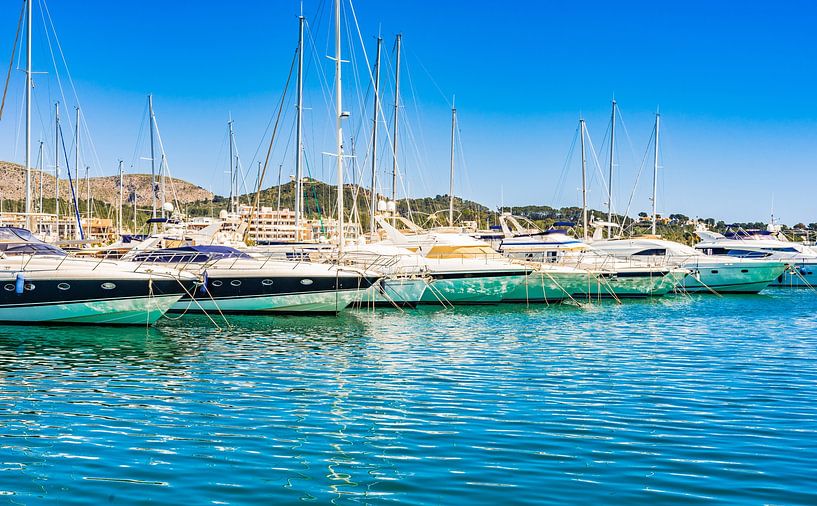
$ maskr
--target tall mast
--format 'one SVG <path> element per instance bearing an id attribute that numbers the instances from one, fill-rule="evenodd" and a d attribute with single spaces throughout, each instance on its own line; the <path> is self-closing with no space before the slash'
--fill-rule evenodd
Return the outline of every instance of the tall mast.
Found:
<path id="1" fill-rule="evenodd" d="M 80 115 L 80 111 L 79 107 L 75 107 L 75 115 L 76 113 L 75 125 L 75 193 L 73 197 L 76 212 L 77 222 L 76 238 L 83 239 L 84 234 L 82 230 L 80 215 L 79 204 L 81 197 L 81 191 L 79 171 L 80 149 L 80 133 L 79 129 Z"/>
<path id="2" fill-rule="evenodd" d="M 86 218 L 88 222 L 89 231 L 91 228 L 91 223 L 90 225 L 91 215 L 91 190 L 90 179 L 89 175 L 90 167 L 86 166 L 85 174 L 86 184 Z"/>
<path id="3" fill-rule="evenodd" d="M 586 168 L 585 132 L 585 119 L 580 119 L 581 150 L 581 151 L 582 175 L 582 213 L 583 235 L 583 239 L 587 241 L 588 235 L 587 206 Z"/>
<path id="4" fill-rule="evenodd" d="M 657 209 L 657 186 L 659 155 L 659 139 L 660 115 L 657 111 L 655 120 L 654 145 L 654 156 L 653 179 L 652 213 L 652 234 L 656 235 Z"/>
<path id="5" fill-rule="evenodd" d="M 228 130 L 229 136 L 228 140 L 229 148 L 229 169 L 230 189 L 229 194 L 230 210 L 231 214 L 236 212 L 235 193 L 235 181 L 234 166 L 233 143 L 234 135 L 233 126 L 233 122 L 231 118 L 228 121 Z"/>
<path id="6" fill-rule="evenodd" d="M 151 183 L 152 209 L 151 218 L 155 219 L 157 216 L 156 187 L 155 164 L 154 141 L 154 116 L 152 94 L 148 95 L 149 112 L 150 134 L 150 150 L 151 172 Z M 156 224 L 155 221 L 152 225 L 152 233 L 156 233 Z"/>
<path id="7" fill-rule="evenodd" d="M 43 207 L 44 173 L 44 162 L 43 164 L 44 156 L 44 143 L 41 139 L 39 142 L 38 158 L 39 178 L 39 187 L 38 210 L 39 214 L 44 212 Z"/>
<path id="8" fill-rule="evenodd" d="M 27 45 L 26 68 L 26 113 L 25 164 L 26 168 L 25 177 L 25 220 L 26 228 L 31 230 L 32 226 L 31 209 L 31 162 L 30 158 L 31 154 L 31 100 L 32 78 L 32 4 L 33 0 L 26 0 L 27 16 Z"/>
<path id="9" fill-rule="evenodd" d="M 396 59 L 395 82 L 395 96 L 394 111 L 393 134 L 393 160 L 392 183 L 392 200 L 396 201 L 397 174 L 398 154 L 398 123 L 400 80 L 400 69 L 401 41 L 402 35 L 397 33 L 396 40 Z"/>
<path id="10" fill-rule="evenodd" d="M 119 192 L 118 213 L 117 220 L 118 228 L 118 232 L 121 237 L 123 230 L 122 224 L 123 216 L 123 209 L 124 191 L 123 168 L 123 160 L 119 160 Z"/>
<path id="11" fill-rule="evenodd" d="M 608 197 L 607 201 L 608 213 L 608 222 L 612 222 L 612 209 L 613 187 L 614 152 L 615 144 L 615 134 L 616 112 L 616 102 L 614 98 L 612 101 L 611 128 L 610 147 L 609 173 L 608 180 Z M 608 236 L 609 236 L 611 229 L 608 225 Z"/>
<path id="12" fill-rule="evenodd" d="M 338 189 L 337 193 L 338 231 L 338 250 L 339 256 L 342 255 L 344 246 L 344 196 L 343 173 L 343 163 L 342 120 L 344 116 L 342 105 L 341 70 L 341 45 L 340 0 L 335 0 L 335 71 L 336 110 L 337 158 L 337 179 Z"/>
<path id="13" fill-rule="evenodd" d="M 302 121 L 303 99 L 303 63 L 304 41 L 304 16 L 300 14 L 299 21 L 298 62 L 297 85 L 297 107 L 296 130 L 296 153 L 295 176 L 295 238 L 296 242 L 300 240 L 301 232 L 301 218 L 302 208 L 301 204 L 303 191 L 302 186 Z"/>
<path id="14" fill-rule="evenodd" d="M 454 105 L 454 99 L 452 99 L 452 111 L 451 134 L 450 165 L 450 178 L 449 201 L 449 225 L 453 227 L 454 221 L 453 222 L 454 199 L 454 178 L 455 156 L 455 143 L 456 121 L 456 109 Z"/>
<path id="15" fill-rule="evenodd" d="M 377 189 L 376 185 L 377 159 L 377 141 L 379 108 L 380 68 L 382 38 L 378 35 L 377 44 L 375 70 L 374 95 L 374 114 L 372 136 L 372 161 L 371 180 L 370 203 L 370 233 L 374 235 L 375 229 L 375 217 L 377 206 L 377 202 L 376 193 Z"/>
<path id="16" fill-rule="evenodd" d="M 56 240 L 59 241 L 60 237 L 60 207 L 59 196 L 60 174 L 59 159 L 60 161 L 60 130 L 59 107 L 59 102 L 55 102 L 55 107 L 55 211 L 56 233 Z"/>

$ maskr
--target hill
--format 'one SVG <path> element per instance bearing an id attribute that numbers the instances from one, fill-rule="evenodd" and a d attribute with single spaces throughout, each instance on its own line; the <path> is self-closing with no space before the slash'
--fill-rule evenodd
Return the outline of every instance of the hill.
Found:
<path id="1" fill-rule="evenodd" d="M 25 168 L 18 164 L 0 161 L 0 198 L 12 201 L 20 201 L 24 200 Z M 135 195 L 138 207 L 147 207 L 151 205 L 151 187 L 149 174 L 124 174 L 123 179 L 126 201 L 132 203 Z M 171 196 L 174 192 L 180 204 L 213 199 L 214 195 L 201 187 L 180 179 L 168 178 L 168 200 L 172 200 Z M 95 200 L 113 204 L 117 203 L 119 192 L 119 176 L 90 177 L 91 192 Z M 53 198 L 55 187 L 55 176 L 32 169 L 32 193 L 35 197 L 39 195 L 41 179 L 45 198 Z M 61 177 L 59 185 L 61 199 L 68 200 L 70 189 L 68 180 Z M 83 199 L 87 193 L 87 184 L 84 178 L 80 180 L 80 188 L 75 188 L 79 199 Z"/>

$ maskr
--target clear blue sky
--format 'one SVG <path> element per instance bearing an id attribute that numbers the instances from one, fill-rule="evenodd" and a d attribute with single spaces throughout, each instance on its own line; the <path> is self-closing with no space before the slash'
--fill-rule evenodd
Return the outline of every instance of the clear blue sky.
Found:
<path id="1" fill-rule="evenodd" d="M 603 165 L 611 96 L 617 98 L 629 138 L 619 128 L 615 207 L 625 210 L 650 136 L 656 106 L 662 112 L 662 169 L 659 211 L 733 220 L 767 220 L 771 209 L 786 223 L 817 221 L 814 199 L 817 178 L 817 5 L 813 1 L 769 2 L 558 2 L 391 2 L 356 0 L 354 5 L 370 61 L 374 59 L 374 40 L 379 30 L 384 38 L 384 73 L 392 70 L 394 34 L 404 35 L 403 100 L 400 159 L 406 181 L 398 193 L 418 196 L 448 193 L 450 97 L 456 95 L 461 135 L 456 194 L 491 205 L 577 205 L 580 176 L 577 151 L 560 182 L 580 113 L 584 116 Z M 84 158 L 94 174 L 113 174 L 121 157 L 130 171 L 147 172 L 145 134 L 139 139 L 147 93 L 154 94 L 159 125 L 172 173 L 222 194 L 227 192 L 226 120 L 232 113 L 242 162 L 249 171 L 280 96 L 297 41 L 298 1 L 196 2 L 139 1 L 131 2 L 49 0 L 47 4 L 71 71 L 98 158 L 83 141 Z M 333 161 L 320 153 L 334 151 L 331 114 L 332 64 L 325 56 L 334 49 L 329 41 L 331 2 L 315 0 L 302 4 L 309 24 L 305 102 L 305 149 L 312 176 L 333 182 Z M 368 140 L 371 112 L 365 63 L 354 24 L 350 22 L 344 44 L 352 62 L 344 65 L 344 107 L 352 113 L 345 132 Z M 50 73 L 37 76 L 34 138 L 51 142 L 51 112 L 58 90 L 40 14 L 41 0 L 35 0 L 35 70 Z M 0 125 L 0 158 L 23 162 L 20 114 L 23 75 L 14 71 L 6 113 Z M 279 163 L 285 179 L 292 173 L 293 96 L 289 97 L 265 186 L 276 183 Z M 0 55 L 7 66 L 19 12 L 18 2 L 6 2 L 0 22 Z M 629 213 L 648 210 L 651 167 L 645 167 Z M 605 192 L 596 174 L 589 196 L 593 207 L 601 208 Z M 391 114 L 393 76 L 384 74 L 384 108 Z M 391 154 L 381 148 L 380 177 L 385 181 Z M 362 164 L 367 143 L 360 141 L 357 150 Z"/>

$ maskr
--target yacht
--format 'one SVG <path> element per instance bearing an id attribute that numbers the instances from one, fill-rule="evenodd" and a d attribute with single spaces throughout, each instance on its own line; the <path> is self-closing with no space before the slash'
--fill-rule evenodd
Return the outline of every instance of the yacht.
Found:
<path id="1" fill-rule="evenodd" d="M 701 240 L 694 248 L 705 255 L 724 255 L 734 258 L 745 258 L 784 262 L 789 265 L 789 269 L 781 273 L 771 282 L 771 286 L 804 287 L 814 287 L 817 283 L 817 250 L 801 243 L 789 241 L 776 225 L 771 225 L 765 230 L 729 230 L 724 234 L 711 231 L 700 225 L 695 230 Z"/>
<path id="2" fill-rule="evenodd" d="M 25 229 L 0 226 L 0 323 L 71 323 L 80 324 L 141 325 L 152 324 L 185 295 L 196 290 L 198 276 L 161 266 L 109 260 L 76 258 L 57 247 L 41 241 Z"/>
<path id="3" fill-rule="evenodd" d="M 384 242 L 377 243 L 357 243 L 347 245 L 341 261 L 345 264 L 351 264 L 366 270 L 372 270 L 383 273 L 384 277 L 373 291 L 367 292 L 367 296 L 357 303 L 362 306 L 401 307 L 415 308 L 421 302 L 433 279 L 427 266 L 425 258 L 409 250 L 391 245 Z"/>
<path id="4" fill-rule="evenodd" d="M 423 258 L 422 264 L 432 280 L 420 303 L 483 304 L 499 303 L 525 283 L 526 277 L 534 271 L 530 266 L 515 263 L 497 254 L 486 242 L 475 239 L 466 234 L 454 232 L 426 231 L 402 216 L 385 217 L 379 214 L 375 219 L 391 245 L 406 249 Z M 403 231 L 391 224 L 389 220 L 403 225 Z"/>
<path id="5" fill-rule="evenodd" d="M 784 262 L 777 260 L 740 258 L 726 255 L 708 255 L 691 247 L 675 242 L 649 236 L 624 239 L 610 239 L 593 241 L 592 246 L 597 250 L 605 252 L 617 258 L 637 258 L 655 265 L 664 266 L 668 265 L 689 269 L 692 274 L 683 278 L 677 286 L 678 291 L 694 293 L 758 293 L 786 272 L 787 266 Z"/>
<path id="6" fill-rule="evenodd" d="M 493 244 L 498 251 L 509 258 L 538 263 L 540 272 L 548 266 L 560 266 L 574 269 L 584 276 L 574 286 L 573 297 L 592 298 L 633 298 L 662 296 L 670 292 L 688 274 L 689 270 L 670 265 L 654 265 L 638 259 L 620 259 L 601 251 L 570 235 L 566 228 L 552 228 L 546 231 L 542 231 L 532 226 L 522 227 L 522 219 L 505 213 L 499 217 L 503 235 L 494 239 Z M 564 227 L 573 226 L 568 221 L 554 224 Z"/>
<path id="7" fill-rule="evenodd" d="M 264 313 L 337 313 L 356 300 L 363 298 L 365 293 L 381 278 L 380 274 L 349 267 L 305 261 L 301 259 L 281 260 L 272 257 L 256 258 L 229 246 L 202 245 L 159 249 L 137 252 L 133 254 L 133 260 L 145 263 L 159 263 L 172 266 L 177 269 L 202 275 L 203 283 L 198 290 L 183 297 L 171 307 L 172 312 Z"/>

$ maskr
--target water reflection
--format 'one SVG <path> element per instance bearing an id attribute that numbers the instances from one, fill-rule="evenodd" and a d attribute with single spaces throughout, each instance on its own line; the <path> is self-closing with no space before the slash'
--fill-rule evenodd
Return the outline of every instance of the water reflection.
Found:
<path id="1" fill-rule="evenodd" d="M 817 297 L 801 292 L 783 295 L 774 291 L 766 297 L 689 297 L 583 306 L 537 307 L 507 306 L 350 313 L 337 317 L 232 317 L 220 331 L 204 316 L 167 321 L 152 329 L 0 327 L 0 493 L 12 493 L 21 504 L 51 499 L 62 504 L 97 502 L 213 502 L 260 504 L 313 500 L 317 502 L 517 503 L 698 502 L 815 502 L 811 484 L 817 452 L 817 411 L 812 403 L 817 390 Z"/>

